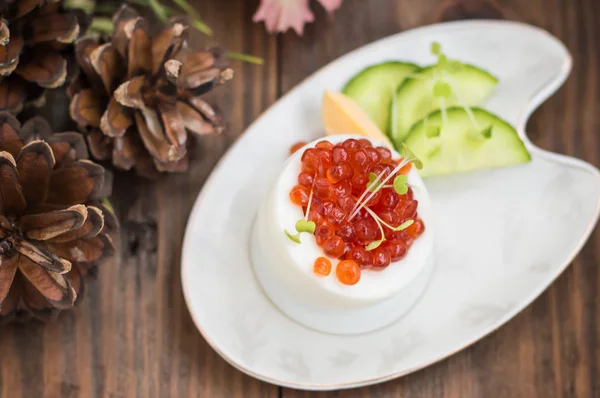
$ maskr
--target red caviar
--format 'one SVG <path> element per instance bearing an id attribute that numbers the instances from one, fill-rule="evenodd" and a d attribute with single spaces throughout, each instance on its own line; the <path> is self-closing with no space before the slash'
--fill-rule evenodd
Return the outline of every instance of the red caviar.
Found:
<path id="1" fill-rule="evenodd" d="M 292 145 L 289 151 L 290 155 L 294 153 L 306 145 L 306 142 L 302 141 L 299 141 Z"/>
<path id="2" fill-rule="evenodd" d="M 355 261 L 351 260 L 344 260 L 337 264 L 336 271 L 336 275 L 339 281 L 347 285 L 352 285 L 356 284 L 360 280 L 361 274 L 361 270 L 359 266 Z"/>
<path id="3" fill-rule="evenodd" d="M 406 230 L 395 232 L 384 226 L 385 239 L 377 249 L 367 251 L 367 245 L 381 239 L 381 232 L 377 223 L 373 217 L 366 209 L 362 209 L 349 221 L 349 216 L 354 211 L 358 200 L 369 186 L 369 173 L 382 174 L 382 179 L 386 178 L 399 164 L 401 159 L 392 159 L 392 152 L 386 147 L 375 147 L 367 140 L 348 139 L 342 143 L 335 145 L 325 140 L 304 151 L 301 158 L 301 172 L 298 176 L 298 183 L 290 192 L 290 201 L 306 210 L 311 188 L 314 192 L 308 219 L 316 224 L 315 236 L 316 242 L 327 256 L 341 260 L 336 269 L 336 274 L 340 282 L 351 285 L 357 283 L 360 278 L 361 269 L 382 269 L 405 257 L 413 242 L 421 236 L 425 230 L 425 225 L 418 215 L 418 202 L 409 186 L 407 194 L 399 195 L 391 186 L 394 176 L 367 203 L 368 208 L 387 224 L 396 227 L 409 220 L 415 220 Z M 409 162 L 395 175 L 408 174 L 413 166 Z M 319 257 L 315 262 L 315 273 L 321 274 L 317 269 L 317 261 L 321 265 L 323 257 Z M 361 200 L 366 200 L 370 193 Z"/>
<path id="4" fill-rule="evenodd" d="M 332 265 L 330 260 L 327 258 L 323 257 L 319 257 L 315 260 L 314 264 L 314 268 L 313 269 L 315 274 L 322 276 L 328 276 L 331 272 Z"/>

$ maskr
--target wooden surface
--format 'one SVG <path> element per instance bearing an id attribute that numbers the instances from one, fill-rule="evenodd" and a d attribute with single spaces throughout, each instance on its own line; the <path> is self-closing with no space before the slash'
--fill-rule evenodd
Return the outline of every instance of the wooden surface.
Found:
<path id="1" fill-rule="evenodd" d="M 136 181 L 128 174 L 117 175 L 114 202 L 124 222 L 119 257 L 102 268 L 98 282 L 89 289 L 85 303 L 73 313 L 64 313 L 55 323 L 1 326 L 0 330 L 0 398 L 75 397 L 347 397 L 544 397 L 600 397 L 600 235 L 596 232 L 573 264 L 541 297 L 498 331 L 451 358 L 403 378 L 372 387 L 342 392 L 312 394 L 275 387 L 252 379 L 229 366 L 205 342 L 195 328 L 185 306 L 180 287 L 180 252 L 186 220 L 200 187 L 226 149 L 263 110 L 315 70 L 347 52 L 382 37 L 441 19 L 506 17 L 538 25 L 561 38 L 574 55 L 575 64 L 572 76 L 561 90 L 535 113 L 528 127 L 534 141 L 543 147 L 600 164 L 600 85 L 600 3 L 596 0 L 506 0 L 495 3 L 476 1 L 406 0 L 346 0 L 332 21 L 319 9 L 314 24 L 308 26 L 302 39 L 291 33 L 275 37 L 265 34 L 264 26 L 251 23 L 258 0 L 193 0 L 221 43 L 231 50 L 253 53 L 266 59 L 262 67 L 235 62 L 236 76 L 234 83 L 222 89 L 213 97 L 225 114 L 230 126 L 224 137 L 208 137 L 195 150 L 196 162 L 187 175 L 169 176 L 153 183 Z M 206 44 L 206 40 L 198 34 L 196 45 Z"/>

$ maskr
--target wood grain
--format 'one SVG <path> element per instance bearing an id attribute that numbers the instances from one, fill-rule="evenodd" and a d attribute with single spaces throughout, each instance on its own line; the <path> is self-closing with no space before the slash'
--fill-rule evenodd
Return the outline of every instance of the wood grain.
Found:
<path id="1" fill-rule="evenodd" d="M 269 37 L 262 26 L 250 22 L 259 0 L 197 0 L 192 2 L 215 31 L 214 40 L 197 35 L 192 44 L 201 46 L 218 41 L 231 50 L 252 53 L 266 59 L 262 67 L 235 62 L 236 77 L 230 86 L 221 88 L 212 96 L 230 124 L 225 136 L 204 138 L 194 150 L 195 162 L 187 175 L 168 176 L 156 182 L 142 182 L 125 173 L 117 175 L 114 202 L 123 221 L 118 257 L 102 269 L 97 283 L 90 287 L 84 304 L 72 313 L 64 313 L 55 323 L 0 326 L 0 398 L 75 397 L 347 397 L 543 397 L 600 397 L 600 235 L 595 233 L 571 267 L 537 300 L 498 331 L 451 358 L 403 378 L 376 386 L 348 391 L 317 393 L 281 389 L 255 380 L 233 369 L 209 347 L 194 327 L 184 303 L 180 287 L 179 259 L 186 220 L 200 187 L 221 155 L 255 118 L 279 97 L 320 67 L 354 49 L 382 37 L 435 21 L 469 18 L 509 18 L 544 27 L 565 42 L 575 59 L 573 74 L 564 87 L 532 116 L 528 129 L 533 140 L 542 147 L 600 164 L 599 130 L 600 4 L 595 0 L 347 0 L 331 20 L 314 1 L 316 22 L 308 26 L 302 39 L 292 33 Z"/>

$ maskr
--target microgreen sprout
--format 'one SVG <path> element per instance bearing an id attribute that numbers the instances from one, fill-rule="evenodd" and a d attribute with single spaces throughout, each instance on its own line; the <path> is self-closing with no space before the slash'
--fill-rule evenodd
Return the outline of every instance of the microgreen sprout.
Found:
<path id="1" fill-rule="evenodd" d="M 491 138 L 492 132 L 491 126 L 483 128 L 478 124 L 472 111 L 464 99 L 454 79 L 453 75 L 461 70 L 465 65 L 458 60 L 450 59 L 443 53 L 440 43 L 436 42 L 432 42 L 430 48 L 432 55 L 437 58 L 437 63 L 433 68 L 432 87 L 432 95 L 438 101 L 442 118 L 442 126 L 429 126 L 425 122 L 425 128 L 426 136 L 430 138 L 435 138 L 439 136 L 443 127 L 448 122 L 447 113 L 447 104 L 455 99 L 462 108 L 463 108 L 468 116 L 475 131 L 471 134 L 472 138 L 479 140 Z"/>
<path id="2" fill-rule="evenodd" d="M 400 171 L 403 167 L 412 162 L 415 167 L 420 170 L 423 168 L 423 164 L 413 152 L 403 143 L 403 158 L 402 160 L 391 173 L 390 173 L 379 183 L 385 171 L 381 173 L 371 182 L 358 200 L 348 219 L 350 222 L 358 213 L 375 195 L 380 189 L 384 187 L 387 182 Z M 375 184 L 379 184 L 372 192 L 370 188 Z"/>
<path id="3" fill-rule="evenodd" d="M 379 189 L 381 185 L 382 185 L 381 180 L 375 173 L 371 172 L 368 174 L 369 182 L 367 186 L 369 192 L 373 192 L 378 189 Z"/>
<path id="4" fill-rule="evenodd" d="M 301 233 L 305 233 L 314 234 L 316 228 L 316 224 L 312 221 L 308 221 L 303 219 L 301 219 L 296 222 L 295 226 L 296 234 L 293 234 L 284 229 L 284 231 L 287 237 L 294 242 L 299 244 L 301 243 L 300 236 Z"/>
<path id="5" fill-rule="evenodd" d="M 451 97 L 452 93 L 452 90 L 449 84 L 443 81 L 437 81 L 434 86 L 433 89 L 433 93 L 434 97 L 441 98 L 447 98 Z"/>
<path id="6" fill-rule="evenodd" d="M 441 127 L 439 126 L 435 126 L 431 125 L 426 127 L 426 136 L 429 138 L 435 138 L 439 137 L 441 132 Z"/>
<path id="7" fill-rule="evenodd" d="M 441 127 L 438 125 L 433 125 L 429 124 L 429 121 L 427 116 L 423 119 L 424 129 L 425 127 L 426 136 L 429 138 L 436 138 L 440 136 L 441 131 Z"/>
<path id="8" fill-rule="evenodd" d="M 491 138 L 492 134 L 492 126 L 490 125 L 482 130 L 481 135 L 486 139 L 487 139 Z"/>
<path id="9" fill-rule="evenodd" d="M 296 231 L 300 233 L 305 232 L 305 233 L 314 234 L 316 228 L 316 224 L 312 221 L 307 221 L 303 219 L 301 219 L 296 222 L 295 227 Z"/>
<path id="10" fill-rule="evenodd" d="M 298 220 L 295 224 L 295 229 L 297 233 L 293 234 L 284 229 L 284 232 L 289 239 L 294 242 L 299 244 L 301 243 L 300 236 L 301 233 L 305 233 L 314 234 L 316 227 L 315 222 L 307 220 L 308 218 L 312 202 L 314 191 L 314 179 L 312 185 L 305 214 L 303 218 Z"/>
<path id="11" fill-rule="evenodd" d="M 294 234 L 292 234 L 286 230 L 284 230 L 284 232 L 289 239 L 294 242 L 300 244 L 301 242 L 300 237 L 300 233 Z"/>
<path id="12" fill-rule="evenodd" d="M 422 170 L 423 166 L 423 164 L 421 160 L 414 154 L 406 144 L 403 144 L 403 156 L 405 160 L 408 159 L 408 162 L 412 162 L 415 167 L 419 170 Z"/>
<path id="13" fill-rule="evenodd" d="M 367 188 L 361 195 L 358 199 L 353 211 L 357 208 L 363 199 L 367 196 L 369 192 L 375 192 L 371 190 L 371 186 L 375 186 L 376 184 L 377 188 L 375 189 L 379 189 L 383 186 L 384 182 L 380 183 L 380 182 L 382 178 L 386 171 L 382 171 L 374 180 L 371 180 L 370 173 L 369 176 L 369 182 L 367 186 Z M 351 216 L 350 219 L 352 218 Z"/>
<path id="14" fill-rule="evenodd" d="M 397 176 L 396 176 L 393 183 L 393 187 L 396 193 L 403 195 L 407 193 L 408 192 L 408 188 L 407 183 L 408 179 L 407 176 L 403 175 L 399 175 Z"/>
<path id="15" fill-rule="evenodd" d="M 374 241 L 368 244 L 365 250 L 369 251 L 373 250 L 377 248 L 386 240 L 384 230 L 382 224 L 382 220 L 378 217 L 376 213 L 367 207 L 365 207 L 365 208 L 369 214 L 373 217 L 380 231 L 381 237 L 378 241 Z"/>
<path id="16" fill-rule="evenodd" d="M 385 233 L 383 226 L 384 226 L 395 232 L 402 231 L 410 226 L 415 222 L 412 219 L 408 220 L 396 227 L 394 227 L 388 224 L 377 215 L 374 211 L 367 207 L 365 209 L 372 217 L 375 221 L 379 229 L 381 234 L 381 238 L 379 240 L 371 242 L 366 248 L 367 252 L 373 250 L 377 248 L 386 240 Z"/>

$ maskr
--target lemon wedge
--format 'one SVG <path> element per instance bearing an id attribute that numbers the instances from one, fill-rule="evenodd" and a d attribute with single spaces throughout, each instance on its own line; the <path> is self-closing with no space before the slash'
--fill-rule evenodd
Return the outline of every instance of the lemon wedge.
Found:
<path id="1" fill-rule="evenodd" d="M 345 134 L 352 134 L 361 135 L 379 141 L 387 143 L 390 147 L 394 147 L 389 139 L 357 104 L 354 100 L 343 94 L 338 92 L 326 91 L 323 98 L 322 107 L 322 118 L 325 129 L 326 136 Z"/>

